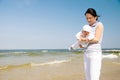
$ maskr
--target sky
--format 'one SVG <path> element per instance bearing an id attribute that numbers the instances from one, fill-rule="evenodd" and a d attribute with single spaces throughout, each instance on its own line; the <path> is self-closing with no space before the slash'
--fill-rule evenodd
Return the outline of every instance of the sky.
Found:
<path id="1" fill-rule="evenodd" d="M 81 30 L 83 25 L 88 24 L 87 22 L 84 14 L 88 8 L 94 8 L 97 12 L 98 15 L 100 15 L 99 20 L 103 23 L 104 27 L 104 35 L 102 44 L 102 48 L 120 48 L 120 23 L 120 0 L 0 0 L 0 49 L 66 49 L 72 44 L 76 41 L 76 36 L 75 38 L 76 33 L 80 31 Z"/>

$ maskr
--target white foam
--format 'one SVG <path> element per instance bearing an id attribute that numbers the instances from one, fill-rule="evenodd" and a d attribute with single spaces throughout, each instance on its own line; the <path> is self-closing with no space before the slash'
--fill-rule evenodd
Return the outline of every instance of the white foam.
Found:
<path id="1" fill-rule="evenodd" d="M 118 58 L 118 56 L 113 54 L 109 54 L 107 55 L 102 55 L 103 58 L 108 58 L 113 59 L 114 58 Z"/>
<path id="2" fill-rule="evenodd" d="M 31 66 L 42 66 L 47 65 L 58 64 L 70 61 L 71 60 L 59 60 L 61 61 L 54 60 L 56 61 L 47 62 L 38 64 L 36 63 L 32 63 Z"/>
<path id="3" fill-rule="evenodd" d="M 48 50 L 42 50 L 43 54 L 44 53 L 48 52 Z"/>

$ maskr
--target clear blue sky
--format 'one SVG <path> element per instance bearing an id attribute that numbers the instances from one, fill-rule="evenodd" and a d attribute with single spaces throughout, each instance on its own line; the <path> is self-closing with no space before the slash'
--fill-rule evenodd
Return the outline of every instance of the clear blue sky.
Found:
<path id="1" fill-rule="evenodd" d="M 120 48 L 120 21 L 120 0 L 0 0 L 0 49 L 60 49 L 67 48 L 73 43 L 76 41 L 75 34 L 79 31 L 81 30 L 83 25 L 87 24 L 87 22 L 84 15 L 85 11 L 89 8 L 94 8 L 101 17 L 99 19 L 104 25 L 105 29 L 104 33 L 103 44 L 102 43 L 103 48 Z"/>

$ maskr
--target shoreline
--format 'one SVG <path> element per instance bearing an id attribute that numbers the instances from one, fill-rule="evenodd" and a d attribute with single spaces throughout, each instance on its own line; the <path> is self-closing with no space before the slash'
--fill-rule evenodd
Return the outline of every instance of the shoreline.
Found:
<path id="1" fill-rule="evenodd" d="M 1 70 L 0 71 L 0 80 L 85 80 L 84 70 L 83 61 L 83 55 L 78 55 L 80 56 L 77 56 L 73 58 L 72 57 L 72 61 L 65 62 L 63 63 L 53 64 L 41 66 L 23 66 L 9 69 Z M 111 59 L 104 58 L 102 62 L 102 64 L 101 75 L 100 80 L 116 80 L 120 79 L 120 75 L 119 77 L 120 71 L 120 64 L 118 64 L 120 61 L 120 56 L 119 58 Z"/>

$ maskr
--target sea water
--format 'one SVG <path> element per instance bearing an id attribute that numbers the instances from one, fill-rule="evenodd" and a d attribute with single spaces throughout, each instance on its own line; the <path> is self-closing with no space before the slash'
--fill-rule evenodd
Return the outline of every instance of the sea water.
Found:
<path id="1" fill-rule="evenodd" d="M 77 56 L 83 55 L 83 51 L 82 53 L 83 50 L 70 51 L 66 49 L 38 49 L 36 50 L 0 50 L 0 70 L 4 69 L 13 68 L 20 66 L 26 66 L 24 65 L 31 66 L 40 66 L 47 65 L 58 64 L 62 63 L 69 62 L 74 58 L 79 57 Z M 120 50 L 119 49 L 115 50 L 117 49 L 103 49 L 103 58 L 118 58 L 119 52 L 117 55 L 111 54 L 108 53 L 113 52 L 117 51 L 120 52 Z M 105 55 L 108 54 L 110 55 Z"/>
<path id="2" fill-rule="evenodd" d="M 0 50 L 0 69 L 5 69 L 18 67 L 27 65 L 28 66 L 40 66 L 45 65 L 56 64 L 60 63 L 69 62 L 73 56 L 74 57 L 76 54 L 73 52 L 71 52 L 67 50 L 63 49 L 53 49 L 55 50 L 51 49 L 43 49 L 39 50 Z"/>
<path id="3" fill-rule="evenodd" d="M 70 51 L 66 49 L 35 49 L 33 50 L 0 50 L 0 80 L 85 80 L 84 69 L 83 53 L 84 54 L 82 49 Z M 120 50 L 118 49 L 103 49 L 103 62 L 102 79 L 104 80 L 110 80 L 110 79 L 115 80 L 118 80 L 120 72 L 119 73 L 120 67 L 119 69 L 120 63 L 120 58 L 119 54 Z M 111 75 L 105 76 L 103 76 L 108 74 L 110 73 Z M 109 79 L 108 79 L 110 77 L 108 76 L 113 76 Z M 114 77 L 117 76 L 118 76 L 118 77 Z M 112 71 L 111 69 L 112 67 Z M 115 57 L 116 56 L 118 57 Z"/>

